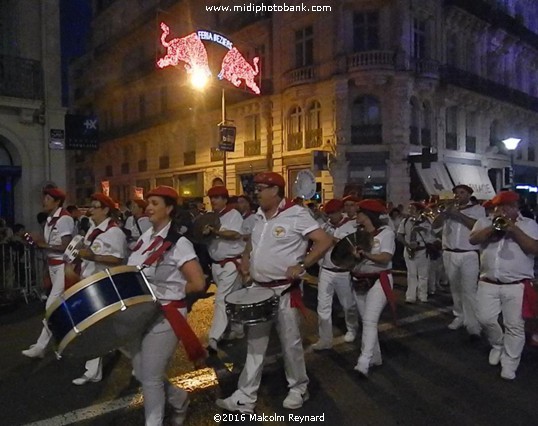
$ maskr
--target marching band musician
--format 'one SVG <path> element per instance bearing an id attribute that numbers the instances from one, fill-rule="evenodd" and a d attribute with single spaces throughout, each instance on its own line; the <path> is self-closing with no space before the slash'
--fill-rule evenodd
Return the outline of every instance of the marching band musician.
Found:
<path id="1" fill-rule="evenodd" d="M 278 310 L 275 321 L 282 348 L 289 391 L 283 402 L 283 407 L 289 409 L 299 409 L 309 397 L 307 388 L 309 380 L 306 373 L 304 354 L 299 326 L 299 312 L 296 308 L 303 308 L 300 284 L 300 277 L 305 273 L 305 269 L 317 262 L 332 245 L 332 238 L 325 233 L 307 211 L 284 197 L 285 180 L 280 174 L 273 172 L 266 172 L 256 175 L 254 181 L 260 207 L 256 215 L 256 222 L 251 236 L 244 253 L 241 266 L 246 278 L 249 274 L 255 285 L 271 288 L 280 296 Z M 218 406 L 231 412 L 253 413 L 260 384 L 264 359 L 269 340 L 272 321 L 256 324 L 248 328 L 248 340 L 246 361 L 238 382 L 238 388 L 229 398 L 216 400 Z M 313 246 L 305 256 L 308 240 L 313 241 Z"/>
<path id="2" fill-rule="evenodd" d="M 79 250 L 78 257 L 82 259 L 81 272 L 81 280 L 99 272 L 103 271 L 109 267 L 120 265 L 124 262 L 127 256 L 127 245 L 126 236 L 112 217 L 116 209 L 114 200 L 102 193 L 96 193 L 91 196 L 90 210 L 92 221 L 94 224 L 88 231 L 84 239 L 84 247 Z M 96 358 L 86 362 L 86 372 L 80 377 L 73 380 L 72 383 L 76 385 L 83 385 L 89 382 L 99 382 L 102 378 L 102 358 Z"/>
<path id="3" fill-rule="evenodd" d="M 320 261 L 321 268 L 318 283 L 318 303 L 317 308 L 319 332 L 319 341 L 312 345 L 312 349 L 317 350 L 331 349 L 333 343 L 332 316 L 332 310 L 333 296 L 335 292 L 344 311 L 347 331 L 344 337 L 344 341 L 349 343 L 354 341 L 358 330 L 358 314 L 350 283 L 350 274 L 348 270 L 336 267 L 331 260 L 331 248 Z M 333 237 L 333 244 L 356 231 L 356 222 L 343 216 L 343 201 L 339 199 L 332 199 L 325 204 L 324 211 L 329 219 L 323 227 L 326 232 Z"/>
<path id="4" fill-rule="evenodd" d="M 236 209 L 237 208 L 243 219 L 242 233 L 244 238 L 250 237 L 253 228 L 255 223 L 256 217 L 252 211 L 251 202 L 250 198 L 246 195 L 239 195 Z"/>
<path id="5" fill-rule="evenodd" d="M 128 265 L 146 265 L 144 272 L 155 294 L 161 305 L 164 317 L 160 317 L 139 340 L 130 343 L 125 349 L 132 359 L 135 377 L 142 383 L 146 426 L 159 426 L 163 424 L 166 401 L 173 407 L 172 425 L 183 425 L 189 401 L 188 392 L 173 385 L 166 378 L 166 368 L 176 348 L 179 334 L 191 360 L 199 360 L 206 355 L 185 319 L 187 314 L 186 294 L 203 290 L 205 285 L 204 276 L 192 245 L 188 239 L 178 234 L 172 227 L 172 221 L 179 198 L 178 194 L 172 187 L 160 186 L 147 193 L 148 206 L 146 210 L 152 227 L 141 236 L 128 260 Z"/>
<path id="6" fill-rule="evenodd" d="M 357 203 L 361 201 L 362 200 L 358 197 L 354 195 L 346 195 L 342 200 L 344 204 L 344 216 L 354 220 L 356 218 L 357 212 Z"/>
<path id="7" fill-rule="evenodd" d="M 481 329 L 476 316 L 476 301 L 477 279 L 479 271 L 479 265 L 478 246 L 470 243 L 469 238 L 470 232 L 477 219 L 485 217 L 485 212 L 483 207 L 479 205 L 474 205 L 469 201 L 474 189 L 466 185 L 458 185 L 453 188 L 454 202 L 438 215 L 432 224 L 434 228 L 443 226 L 442 240 L 443 246 L 443 260 L 453 299 L 455 318 L 448 327 L 452 331 L 464 326 L 471 337 L 479 337 Z"/>
<path id="8" fill-rule="evenodd" d="M 142 199 L 132 199 L 127 206 L 132 214 L 132 215 L 127 218 L 125 222 L 124 228 L 130 236 L 129 240 L 131 249 L 135 246 L 136 242 L 140 236 L 150 228 L 151 228 L 151 224 L 145 212 L 148 203 Z"/>
<path id="9" fill-rule="evenodd" d="M 218 185 L 209 189 L 207 194 L 210 199 L 212 210 L 220 216 L 221 229 L 214 229 L 207 225 L 203 232 L 207 234 L 211 233 L 215 236 L 208 245 L 208 251 L 212 261 L 212 275 L 217 288 L 213 320 L 209 333 L 209 348 L 214 351 L 218 350 L 218 342 L 222 337 L 228 325 L 225 303 L 225 297 L 232 292 L 242 287 L 242 277 L 240 273 L 240 266 L 241 256 L 245 248 L 245 243 L 242 238 L 242 232 L 243 220 L 240 213 L 231 206 L 227 205 L 229 198 L 228 190 L 224 186 Z M 245 337 L 241 324 L 232 323 L 228 338 L 233 340 Z"/>
<path id="10" fill-rule="evenodd" d="M 415 303 L 417 298 L 422 302 L 427 302 L 428 296 L 428 285 L 429 259 L 427 251 L 427 246 L 433 243 L 432 229 L 430 223 L 424 214 L 426 207 L 423 203 L 417 202 L 410 202 L 408 210 L 410 215 L 402 221 L 399 226 L 397 237 L 404 246 L 404 257 L 407 268 L 407 289 L 405 299 L 406 303 Z"/>
<path id="11" fill-rule="evenodd" d="M 522 216 L 518 206 L 519 195 L 511 190 L 497 194 L 490 202 L 495 208 L 494 217 L 482 218 L 475 223 L 470 236 L 471 244 L 480 244 L 481 256 L 480 275 L 477 294 L 478 317 L 485 331 L 492 348 L 489 354 L 489 365 L 496 365 L 500 363 L 502 368 L 500 376 L 507 380 L 515 379 L 525 341 L 525 326 L 522 308 L 527 291 L 534 292 L 531 282 L 534 277 L 534 258 L 538 253 L 538 224 L 533 220 Z M 502 311 L 504 332 L 497 319 Z M 500 219 L 501 223 L 500 227 L 494 223 Z"/>
<path id="12" fill-rule="evenodd" d="M 66 195 L 64 191 L 58 188 L 49 187 L 43 190 L 43 210 L 49 214 L 44 228 L 44 238 L 40 236 L 33 236 L 33 240 L 38 248 L 46 250 L 47 258 L 48 272 L 52 286 L 51 290 L 46 302 L 46 310 L 65 291 L 65 265 L 62 257 L 65 250 L 71 241 L 74 231 L 74 221 L 68 211 L 62 208 Z M 31 358 L 43 358 L 50 339 L 52 335 L 48 329 L 44 320 L 44 326 L 36 343 L 26 350 L 22 350 L 22 354 Z"/>
<path id="13" fill-rule="evenodd" d="M 386 210 L 384 203 L 380 200 L 374 199 L 364 199 L 358 203 L 359 210 L 356 219 L 357 225 L 373 237 L 372 249 L 368 252 L 360 248 L 355 249 L 354 254 L 358 262 L 351 273 L 354 295 L 362 321 L 362 331 L 361 352 L 354 370 L 367 378 L 370 366 L 378 366 L 382 364 L 382 359 L 378 336 L 378 322 L 382 311 L 388 301 L 394 314 L 395 300 L 392 291 L 392 259 L 395 249 L 395 235 L 393 230 L 380 219 L 380 215 L 385 214 Z"/>

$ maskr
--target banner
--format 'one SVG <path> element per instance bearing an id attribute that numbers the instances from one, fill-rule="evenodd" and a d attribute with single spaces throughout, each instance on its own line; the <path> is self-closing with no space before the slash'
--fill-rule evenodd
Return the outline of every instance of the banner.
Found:
<path id="1" fill-rule="evenodd" d="M 102 193 L 107 196 L 110 196 L 110 183 L 107 179 L 107 181 L 101 181 Z"/>
<path id="2" fill-rule="evenodd" d="M 230 126 L 219 125 L 219 151 L 232 152 L 235 150 L 236 127 Z"/>
<path id="3" fill-rule="evenodd" d="M 94 116 L 87 116 L 66 114 L 65 119 L 65 149 L 78 150 L 94 150 L 98 149 L 98 119 Z"/>

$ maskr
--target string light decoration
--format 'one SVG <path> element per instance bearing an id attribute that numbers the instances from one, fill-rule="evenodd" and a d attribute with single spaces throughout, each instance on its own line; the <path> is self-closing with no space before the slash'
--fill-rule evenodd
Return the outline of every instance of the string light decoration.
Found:
<path id="1" fill-rule="evenodd" d="M 176 38 L 166 41 L 166 39 L 170 33 L 169 28 L 163 21 L 160 25 L 163 32 L 161 36 L 161 43 L 167 50 L 166 55 L 157 61 L 157 67 L 162 68 L 169 66 L 176 66 L 181 62 L 185 62 L 186 71 L 190 74 L 196 70 L 197 73 L 204 73 L 209 77 L 211 74 L 208 63 L 208 56 L 204 45 L 196 32 L 180 38 Z"/>
<path id="2" fill-rule="evenodd" d="M 258 64 L 259 58 L 254 56 L 253 61 L 254 67 L 249 63 L 237 49 L 233 46 L 226 54 L 223 59 L 220 73 L 217 75 L 220 80 L 225 79 L 231 82 L 234 86 L 238 87 L 243 79 L 245 83 L 255 94 L 260 94 L 260 90 L 254 79 L 254 78 L 259 72 Z"/>

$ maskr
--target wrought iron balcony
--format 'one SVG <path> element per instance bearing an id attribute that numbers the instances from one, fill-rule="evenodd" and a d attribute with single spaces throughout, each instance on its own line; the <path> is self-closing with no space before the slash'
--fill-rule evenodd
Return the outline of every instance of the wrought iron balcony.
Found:
<path id="1" fill-rule="evenodd" d="M 411 58 L 411 65 L 417 75 L 421 76 L 428 77 L 434 77 L 439 78 L 439 71 L 440 65 L 438 61 L 436 60 L 424 58 Z"/>
<path id="2" fill-rule="evenodd" d="M 37 100 L 43 97 L 42 70 L 40 61 L 4 55 L 0 55 L 0 96 L 12 97 Z"/>
<path id="3" fill-rule="evenodd" d="M 316 79 L 316 67 L 313 65 L 297 68 L 289 71 L 284 74 L 284 81 L 286 86 L 291 86 L 300 84 L 313 83 Z"/>
<path id="4" fill-rule="evenodd" d="M 296 133 L 292 133 L 287 135 L 287 151 L 292 151 L 301 150 L 303 147 L 302 136 L 303 136 L 302 132 L 298 132 Z"/>
<path id="5" fill-rule="evenodd" d="M 367 69 L 386 69 L 390 70 L 395 68 L 395 52 L 393 51 L 373 50 L 371 51 L 357 52 L 352 54 L 347 57 L 347 65 L 348 71 L 351 71 Z"/>
<path id="6" fill-rule="evenodd" d="M 222 151 L 217 148 L 211 148 L 210 155 L 210 161 L 213 162 L 219 161 L 223 161 L 224 157 L 224 151 Z"/>
<path id="7" fill-rule="evenodd" d="M 254 156 L 261 155 L 261 142 L 258 138 L 257 140 L 253 140 L 247 141 L 244 142 L 244 156 Z"/>
<path id="8" fill-rule="evenodd" d="M 322 146 L 322 130 L 321 128 L 319 129 L 310 129 L 306 131 L 305 146 L 305 148 L 314 148 Z"/>

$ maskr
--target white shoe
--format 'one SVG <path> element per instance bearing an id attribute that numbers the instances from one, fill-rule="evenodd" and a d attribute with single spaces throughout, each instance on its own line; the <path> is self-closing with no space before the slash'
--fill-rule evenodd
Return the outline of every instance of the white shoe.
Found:
<path id="1" fill-rule="evenodd" d="M 306 402 L 309 398 L 309 394 L 307 390 L 303 394 L 293 389 L 289 391 L 287 396 L 283 402 L 283 407 L 289 409 L 297 409 L 302 407 L 304 402 Z"/>
<path id="2" fill-rule="evenodd" d="M 190 401 L 188 394 L 187 396 L 179 408 L 174 407 L 173 409 L 174 413 L 171 417 L 171 424 L 174 425 L 183 425 L 185 421 L 187 415 L 187 411 L 190 403 Z"/>
<path id="3" fill-rule="evenodd" d="M 315 351 L 319 351 L 332 349 L 332 344 L 323 342 L 321 340 L 311 345 L 311 348 Z"/>
<path id="4" fill-rule="evenodd" d="M 216 339 L 210 338 L 208 343 L 208 347 L 207 348 L 212 351 L 217 352 L 218 352 L 218 343 Z"/>
<path id="5" fill-rule="evenodd" d="M 501 349 L 493 348 L 490 351 L 488 360 L 490 365 L 495 366 L 499 364 L 502 352 Z"/>
<path id="6" fill-rule="evenodd" d="M 463 327 L 463 321 L 460 317 L 456 317 L 448 326 L 448 328 L 452 330 L 456 330 L 462 327 Z"/>
<path id="7" fill-rule="evenodd" d="M 368 377 L 369 369 L 369 367 L 364 365 L 360 362 L 357 362 L 356 367 L 355 365 L 354 370 L 358 372 L 365 377 Z"/>
<path id="8" fill-rule="evenodd" d="M 45 353 L 45 349 L 34 344 L 30 346 L 30 348 L 21 352 L 24 356 L 31 358 L 44 358 Z"/>
<path id="9" fill-rule="evenodd" d="M 513 380 L 517 377 L 516 376 L 515 372 L 510 369 L 503 367 L 501 372 L 500 374 L 501 378 L 505 379 L 506 380 Z"/>
<path id="10" fill-rule="evenodd" d="M 79 386 L 83 385 L 89 382 L 100 382 L 102 379 L 102 375 L 92 378 L 85 375 L 82 376 L 73 380 L 72 381 L 73 384 Z"/>
<path id="11" fill-rule="evenodd" d="M 250 403 L 243 403 L 239 401 L 233 401 L 233 395 L 225 399 L 216 399 L 216 405 L 221 408 L 231 412 L 238 412 L 243 413 L 250 414 L 254 412 L 254 404 Z"/>
<path id="12" fill-rule="evenodd" d="M 344 336 L 344 341 L 347 343 L 351 343 L 355 341 L 356 337 L 356 333 L 352 332 L 353 331 L 348 331 Z"/>

